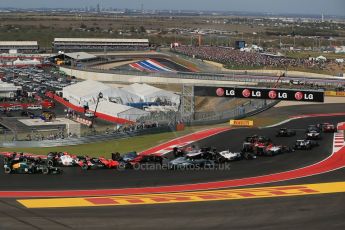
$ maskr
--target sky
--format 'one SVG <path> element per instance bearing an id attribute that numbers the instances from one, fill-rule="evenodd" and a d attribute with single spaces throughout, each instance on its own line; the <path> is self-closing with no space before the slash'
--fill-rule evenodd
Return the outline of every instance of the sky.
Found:
<path id="1" fill-rule="evenodd" d="M 285 13 L 308 14 L 323 14 L 345 16 L 345 0 L 0 0 L 0 8 L 12 7 L 23 8 L 82 8 L 88 6 L 96 6 L 98 2 L 103 7 L 110 7 L 122 9 L 126 8 L 131 9 L 140 9 L 142 3 L 145 9 L 194 10 L 229 11 L 240 11 L 272 13 Z"/>

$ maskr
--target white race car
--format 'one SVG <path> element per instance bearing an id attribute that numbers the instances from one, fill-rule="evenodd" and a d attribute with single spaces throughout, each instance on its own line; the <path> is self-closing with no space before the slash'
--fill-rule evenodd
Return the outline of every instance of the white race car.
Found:
<path id="1" fill-rule="evenodd" d="M 312 131 L 311 131 L 306 134 L 306 138 L 309 140 L 316 140 L 321 139 L 321 135 L 320 132 L 314 130 Z"/>
<path id="2" fill-rule="evenodd" d="M 74 158 L 69 155 L 62 155 L 60 158 L 61 164 L 64 166 L 73 166 L 77 164 L 77 163 L 75 159 L 76 158 Z"/>
<path id="3" fill-rule="evenodd" d="M 286 146 L 278 145 L 280 146 L 276 145 L 270 145 L 266 147 L 264 151 L 264 155 L 269 156 L 271 156 L 283 153 L 292 152 L 293 150 L 293 149 Z"/>
<path id="4" fill-rule="evenodd" d="M 232 152 L 228 150 L 224 150 L 226 151 L 222 151 L 218 153 L 217 161 L 219 162 L 223 162 L 239 160 L 243 157 L 242 156 L 240 152 Z"/>

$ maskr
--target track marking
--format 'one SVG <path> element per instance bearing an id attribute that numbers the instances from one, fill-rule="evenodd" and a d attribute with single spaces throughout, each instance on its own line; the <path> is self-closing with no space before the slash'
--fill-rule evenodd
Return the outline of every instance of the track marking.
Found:
<path id="1" fill-rule="evenodd" d="M 156 146 L 144 151 L 139 153 L 139 154 L 144 155 L 148 155 L 152 154 L 163 155 L 172 151 L 174 147 L 184 147 L 192 143 L 221 133 L 227 131 L 231 129 L 230 127 L 219 127 L 217 128 L 209 129 L 200 131 L 193 133 L 180 137 L 174 139 L 160 145 Z"/>
<path id="2" fill-rule="evenodd" d="M 235 200 L 250 199 L 273 198 L 296 196 L 303 196 L 321 194 L 345 193 L 345 182 L 334 182 L 332 183 L 308 184 L 283 186 L 237 189 L 215 190 L 211 191 L 189 192 L 171 193 L 140 195 L 119 196 L 97 197 L 75 198 L 62 198 L 40 199 L 32 199 L 16 200 L 21 204 L 27 208 L 61 208 L 84 207 L 117 206 L 161 204 L 181 203 L 215 201 Z"/>
<path id="3" fill-rule="evenodd" d="M 337 129 L 339 130 L 338 131 L 334 133 L 333 142 L 333 152 L 337 152 L 338 151 L 344 146 L 345 146 L 344 136 L 344 132 L 345 131 Z M 339 123 L 338 126 L 339 128 Z"/>

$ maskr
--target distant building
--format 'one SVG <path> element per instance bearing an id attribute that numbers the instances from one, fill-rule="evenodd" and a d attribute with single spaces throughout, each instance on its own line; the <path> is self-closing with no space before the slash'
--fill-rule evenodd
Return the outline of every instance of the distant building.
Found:
<path id="1" fill-rule="evenodd" d="M 62 51 L 66 52 L 77 51 L 99 51 L 103 52 L 112 51 L 121 51 L 140 50 L 144 50 L 149 48 L 149 39 L 125 39 L 91 38 L 55 38 L 52 45 L 55 52 Z"/>
<path id="2" fill-rule="evenodd" d="M 58 52 L 58 54 L 50 57 L 50 61 L 58 65 L 70 65 L 77 66 L 81 67 L 83 62 L 87 62 L 94 61 L 98 60 L 98 57 L 94 55 L 84 52 L 76 52 L 70 53 Z"/>
<path id="3" fill-rule="evenodd" d="M 39 46 L 37 41 L 0 41 L 0 53 L 37 53 L 39 49 Z"/>

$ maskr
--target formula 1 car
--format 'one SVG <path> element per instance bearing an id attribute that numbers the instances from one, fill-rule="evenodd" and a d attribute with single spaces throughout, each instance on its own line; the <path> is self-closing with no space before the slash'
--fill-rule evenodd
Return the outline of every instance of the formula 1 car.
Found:
<path id="1" fill-rule="evenodd" d="M 173 154 L 175 158 L 182 157 L 186 154 L 186 152 L 183 148 L 179 147 L 174 147 L 173 150 Z"/>
<path id="2" fill-rule="evenodd" d="M 169 162 L 168 167 L 173 170 L 195 170 L 203 168 L 208 168 L 215 167 L 215 165 L 214 161 L 205 159 L 191 159 L 187 157 L 179 157 Z"/>
<path id="3" fill-rule="evenodd" d="M 217 156 L 218 155 L 216 150 L 209 147 L 205 147 L 200 149 L 195 149 L 191 151 L 186 153 L 185 156 L 189 158 L 190 159 L 200 159 L 215 160 Z"/>
<path id="4" fill-rule="evenodd" d="M 325 133 L 332 133 L 337 132 L 337 128 L 334 124 L 328 123 L 321 123 L 323 124 L 318 124 L 318 126 L 321 126 L 321 131 Z"/>
<path id="5" fill-rule="evenodd" d="M 98 159 L 98 163 L 99 162 L 104 165 L 105 168 L 110 168 L 108 169 L 115 168 L 116 168 L 121 164 L 117 161 L 115 161 L 111 159 L 107 159 L 103 157 L 99 157 Z"/>
<path id="6" fill-rule="evenodd" d="M 138 156 L 137 152 L 133 151 L 131 152 L 125 153 L 121 156 L 122 155 L 118 152 L 112 153 L 112 155 L 111 159 L 115 161 L 122 162 L 128 162 L 132 160 Z"/>
<path id="7" fill-rule="evenodd" d="M 78 165 L 78 161 L 76 156 L 65 153 L 59 152 L 61 153 L 53 152 L 49 152 L 47 156 L 47 164 L 50 166 L 76 166 Z"/>
<path id="8" fill-rule="evenodd" d="M 260 155 L 264 149 L 265 149 L 267 145 L 270 145 L 266 143 L 257 142 L 253 143 L 248 142 L 244 142 L 242 148 L 242 152 L 249 152 L 257 154 L 255 155 Z"/>
<path id="9" fill-rule="evenodd" d="M 102 157 L 98 158 L 92 158 L 85 156 L 78 156 L 76 161 L 79 166 L 83 169 L 85 170 L 96 169 L 109 169 L 116 168 L 121 164 L 117 161 L 115 161 L 111 159 L 106 159 Z"/>
<path id="10" fill-rule="evenodd" d="M 314 140 L 297 140 L 294 146 L 294 149 L 297 150 L 310 150 L 314 147 L 319 146 L 318 142 Z"/>
<path id="11" fill-rule="evenodd" d="M 4 152 L 3 151 L 2 156 L 3 154 L 4 164 L 6 164 L 11 161 L 22 162 L 40 162 L 46 159 L 46 156 L 40 155 L 36 155 L 28 153 L 24 153 L 8 152 Z"/>
<path id="12" fill-rule="evenodd" d="M 130 152 L 123 155 L 121 160 L 125 162 L 128 162 L 136 158 L 137 156 L 138 158 L 138 154 L 134 151 L 135 152 Z"/>
<path id="13" fill-rule="evenodd" d="M 11 161 L 4 165 L 4 172 L 7 174 L 13 173 L 18 174 L 61 174 L 62 170 L 58 168 L 45 165 L 39 163 L 31 162 L 32 163 L 24 162 L 13 162 Z"/>
<path id="14" fill-rule="evenodd" d="M 251 143 L 255 143 L 270 144 L 272 142 L 271 139 L 264 136 L 252 135 L 254 136 L 250 136 L 245 138 L 245 142 Z"/>
<path id="15" fill-rule="evenodd" d="M 259 148 L 263 148 L 263 147 L 268 145 L 272 143 L 271 139 L 263 136 L 253 135 L 255 136 L 246 137 L 244 142 L 243 143 L 242 148 L 242 152 L 252 152 L 252 153 L 256 151 L 258 147 Z"/>
<path id="16" fill-rule="evenodd" d="M 306 134 L 306 138 L 309 140 L 317 140 L 321 139 L 321 133 L 315 130 L 313 130 L 311 131 Z"/>
<path id="17" fill-rule="evenodd" d="M 140 164 L 162 164 L 163 160 L 163 157 L 158 155 L 139 155 L 133 159 L 127 162 L 129 163 L 133 166 Z"/>
<path id="18" fill-rule="evenodd" d="M 276 136 L 279 137 L 289 137 L 294 136 L 296 135 L 296 131 L 294 130 L 289 129 L 285 128 L 282 128 L 278 130 Z"/>
<path id="19" fill-rule="evenodd" d="M 306 133 L 313 132 L 311 131 L 321 132 L 321 126 L 319 125 L 309 125 L 306 130 Z"/>
<path id="20" fill-rule="evenodd" d="M 242 154 L 239 152 L 231 152 L 230 150 L 226 150 L 218 153 L 217 154 L 216 158 L 216 162 L 220 163 L 232 161 L 239 160 L 243 159 L 242 158 Z"/>
<path id="21" fill-rule="evenodd" d="M 280 154 L 285 153 L 293 152 L 295 150 L 286 146 L 280 145 L 270 145 L 268 146 L 264 149 L 264 155 L 268 156 L 272 156 Z"/>

